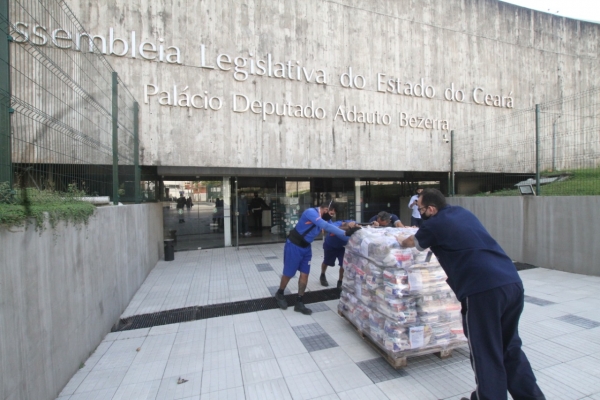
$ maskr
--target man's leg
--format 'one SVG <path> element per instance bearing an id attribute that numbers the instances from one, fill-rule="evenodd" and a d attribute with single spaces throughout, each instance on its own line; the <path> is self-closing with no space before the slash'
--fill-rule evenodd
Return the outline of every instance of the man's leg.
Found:
<path id="1" fill-rule="evenodd" d="M 291 278 L 284 275 L 282 275 L 279 288 L 281 291 L 285 290 L 285 289 Z"/>
<path id="2" fill-rule="evenodd" d="M 308 315 L 312 314 L 312 310 L 308 309 L 304 304 L 303 300 L 303 296 L 307 286 L 308 278 L 310 271 L 310 262 L 312 258 L 312 250 L 310 246 L 309 247 L 301 249 L 302 256 L 300 261 L 298 265 L 298 269 L 300 274 L 298 285 L 298 295 L 294 309 L 294 311 L 299 312 L 303 314 Z"/>
<path id="3" fill-rule="evenodd" d="M 536 379 L 529 362 L 525 354 L 521 348 L 522 342 L 518 334 L 518 322 L 524 306 L 524 292 L 521 284 L 515 284 L 501 287 L 509 300 L 508 305 L 502 319 L 502 327 L 504 343 L 504 364 L 507 376 L 508 391 L 515 400 L 544 400 L 545 397 L 536 382 Z"/>
<path id="4" fill-rule="evenodd" d="M 463 302 L 463 326 L 465 335 L 468 339 L 472 367 L 474 371 L 477 387 L 471 396 L 471 400 L 507 400 L 507 379 L 504 367 L 504 361 L 501 320 L 506 302 L 496 288 L 470 296 Z"/>
<path id="5" fill-rule="evenodd" d="M 343 249 L 340 249 L 336 257 L 337 257 L 339 268 L 339 278 L 336 286 L 338 290 L 341 290 L 343 278 L 344 271 L 343 266 L 343 261 L 345 254 L 345 248 L 341 248 Z"/>
<path id="6" fill-rule="evenodd" d="M 308 278 L 309 274 L 301 271 L 298 284 L 298 297 L 295 304 L 294 311 L 299 312 L 306 315 L 311 315 L 313 311 L 305 307 L 303 300 L 303 296 L 307 286 Z"/>
<path id="7" fill-rule="evenodd" d="M 291 278 L 287 276 L 283 275 L 282 274 L 279 290 L 275 293 L 275 298 L 279 307 L 284 310 L 287 309 L 288 305 L 284 295 L 284 291 Z"/>
<path id="8" fill-rule="evenodd" d="M 284 263 L 282 275 L 279 288 L 275 295 L 275 298 L 279 307 L 284 310 L 287 309 L 288 304 L 284 296 L 284 291 L 291 278 L 294 276 L 298 268 L 297 264 L 300 257 L 298 253 L 299 248 L 288 241 L 284 246 L 284 255 L 283 259 Z"/>
<path id="9" fill-rule="evenodd" d="M 326 287 L 329 286 L 325 274 L 328 266 L 335 266 L 335 262 L 339 251 L 325 243 L 323 245 L 324 257 L 321 268 L 321 272 L 320 281 L 321 285 Z"/>
<path id="10" fill-rule="evenodd" d="M 263 227 L 262 224 L 262 211 L 260 211 L 256 214 L 258 214 L 258 225 L 260 231 L 261 229 L 261 232 Z"/>
<path id="11" fill-rule="evenodd" d="M 321 270 L 320 281 L 321 285 L 326 287 L 329 286 L 325 274 L 328 266 L 323 262 L 321 266 Z"/>

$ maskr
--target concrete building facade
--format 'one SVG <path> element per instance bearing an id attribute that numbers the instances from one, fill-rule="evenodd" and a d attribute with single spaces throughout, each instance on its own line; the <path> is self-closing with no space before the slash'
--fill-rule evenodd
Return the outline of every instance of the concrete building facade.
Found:
<path id="1" fill-rule="evenodd" d="M 91 42 L 104 54 L 140 103 L 141 165 L 155 168 L 158 180 L 206 180 L 223 182 L 225 219 L 231 218 L 236 188 L 256 191 L 269 199 L 291 195 L 290 182 L 310 182 L 310 191 L 321 197 L 348 198 L 348 217 L 365 220 L 381 208 L 401 215 L 405 208 L 400 199 L 408 197 L 419 182 L 432 182 L 444 191 L 450 166 L 449 134 L 453 129 L 530 108 L 535 104 L 580 92 L 599 85 L 600 25 L 530 10 L 496 0 L 429 0 L 345 1 L 305 0 L 171 2 L 107 0 L 96 3 L 80 0 L 66 2 L 88 32 L 69 32 L 51 20 L 46 27 L 24 20 L 15 21 L 15 41 L 62 48 L 66 51 L 89 51 Z M 397 183 L 397 191 L 374 190 L 374 183 Z M 232 235 L 225 224 L 225 245 Z"/>

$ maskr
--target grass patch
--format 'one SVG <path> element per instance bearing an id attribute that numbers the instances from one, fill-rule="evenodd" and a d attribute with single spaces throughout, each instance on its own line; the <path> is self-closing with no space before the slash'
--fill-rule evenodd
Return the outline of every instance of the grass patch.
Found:
<path id="1" fill-rule="evenodd" d="M 549 177 L 562 176 L 567 179 L 542 185 L 540 186 L 541 196 L 589 196 L 600 195 L 600 168 L 591 168 L 589 169 L 584 169 L 564 171 L 545 171 L 540 173 L 541 178 Z M 516 188 L 514 189 L 505 189 L 490 193 L 479 193 L 473 196 L 483 197 L 481 196 L 520 196 L 520 191 Z M 533 187 L 535 191 L 535 183 Z"/>
<path id="2" fill-rule="evenodd" d="M 27 222 L 30 218 L 34 220 L 36 230 L 43 230 L 46 219 L 53 229 L 60 221 L 77 225 L 87 224 L 89 217 L 94 214 L 95 206 L 87 202 L 77 199 L 85 196 L 84 192 L 76 190 L 73 186 L 69 188 L 68 192 L 40 191 L 34 188 L 17 189 L 11 190 L 7 183 L 0 183 L 0 226 L 9 227 L 27 226 Z"/>

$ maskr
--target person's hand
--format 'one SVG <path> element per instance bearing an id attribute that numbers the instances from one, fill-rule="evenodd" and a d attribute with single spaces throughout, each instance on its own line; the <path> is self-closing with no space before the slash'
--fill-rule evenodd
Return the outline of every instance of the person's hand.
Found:
<path id="1" fill-rule="evenodd" d="M 379 225 L 380 224 L 376 221 L 372 222 L 372 224 L 373 227 L 378 227 Z"/>
<path id="2" fill-rule="evenodd" d="M 347 230 L 346 231 L 345 235 L 349 237 L 351 236 L 357 231 L 361 229 L 362 229 L 359 225 L 352 227 Z"/>
<path id="3" fill-rule="evenodd" d="M 414 235 L 407 236 L 403 235 L 398 235 L 396 238 L 401 247 L 408 248 L 416 247 L 415 246 Z"/>
<path id="4" fill-rule="evenodd" d="M 403 241 L 407 239 L 410 236 L 405 235 L 401 235 L 403 234 L 396 236 L 396 239 L 401 246 L 402 246 Z"/>

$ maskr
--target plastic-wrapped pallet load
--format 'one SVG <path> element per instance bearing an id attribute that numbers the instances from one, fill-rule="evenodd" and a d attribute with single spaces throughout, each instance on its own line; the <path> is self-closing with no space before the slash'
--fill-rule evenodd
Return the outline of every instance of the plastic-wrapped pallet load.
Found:
<path id="1" fill-rule="evenodd" d="M 339 311 L 361 332 L 390 357 L 395 358 L 432 353 L 457 347 L 466 343 L 462 328 L 460 304 L 446 282 L 446 275 L 434 256 L 427 261 L 427 251 L 421 252 L 415 249 L 402 249 L 395 237 L 401 234 L 407 236 L 416 233 L 416 228 L 365 228 L 353 234 L 347 246 L 343 266 L 345 270 L 339 306 Z"/>

